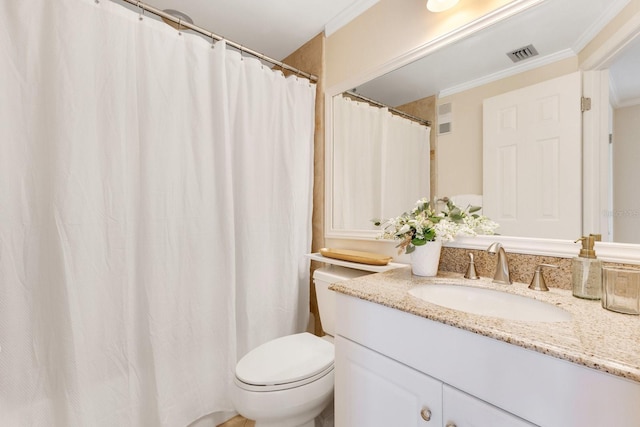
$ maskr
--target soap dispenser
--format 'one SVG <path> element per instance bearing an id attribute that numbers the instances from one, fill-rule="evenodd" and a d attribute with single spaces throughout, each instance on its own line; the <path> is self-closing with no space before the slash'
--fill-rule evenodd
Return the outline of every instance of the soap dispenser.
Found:
<path id="1" fill-rule="evenodd" d="M 601 261 L 597 259 L 594 247 L 595 240 L 597 236 L 589 235 L 576 240 L 575 243 L 582 241 L 582 247 L 578 257 L 572 259 L 572 284 L 573 296 L 581 298 L 595 300 L 600 299 L 602 294 L 601 283 Z"/>

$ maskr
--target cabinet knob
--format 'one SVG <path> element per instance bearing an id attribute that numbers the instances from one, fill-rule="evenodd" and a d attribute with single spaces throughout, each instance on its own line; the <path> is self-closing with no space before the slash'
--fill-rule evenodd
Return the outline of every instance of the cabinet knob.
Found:
<path id="1" fill-rule="evenodd" d="M 431 412 L 427 407 L 423 407 L 420 412 L 421 417 L 426 421 L 430 421 L 431 417 Z"/>

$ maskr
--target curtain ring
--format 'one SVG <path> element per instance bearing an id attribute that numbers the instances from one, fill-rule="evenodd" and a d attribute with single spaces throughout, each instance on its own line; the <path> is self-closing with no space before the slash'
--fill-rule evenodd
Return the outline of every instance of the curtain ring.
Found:
<path id="1" fill-rule="evenodd" d="M 181 30 L 182 26 L 181 25 L 181 20 L 183 19 L 179 18 L 178 21 L 178 35 L 180 36 L 182 35 Z"/>
<path id="2" fill-rule="evenodd" d="M 139 20 L 141 21 L 143 20 L 144 12 L 144 8 L 140 6 L 141 2 L 139 0 L 137 3 L 137 6 L 140 10 L 139 16 Z"/>
<path id="3" fill-rule="evenodd" d="M 215 40 L 213 34 L 213 33 L 210 34 L 211 40 L 211 49 L 214 49 L 215 45 Z"/>

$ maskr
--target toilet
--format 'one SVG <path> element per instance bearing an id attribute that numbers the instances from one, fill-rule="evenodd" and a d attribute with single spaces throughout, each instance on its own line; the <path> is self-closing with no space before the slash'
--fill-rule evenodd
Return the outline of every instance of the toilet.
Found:
<path id="1" fill-rule="evenodd" d="M 327 288 L 333 283 L 372 273 L 339 266 L 331 265 L 316 270 L 313 276 L 321 321 L 326 335 L 321 338 L 306 332 L 277 338 L 261 345 L 248 353 L 237 363 L 234 384 L 231 393 L 231 398 L 237 411 L 246 418 L 256 420 L 256 427 L 314 427 L 315 419 L 333 400 L 334 377 L 334 353 L 333 338 L 335 322 L 335 294 Z"/>

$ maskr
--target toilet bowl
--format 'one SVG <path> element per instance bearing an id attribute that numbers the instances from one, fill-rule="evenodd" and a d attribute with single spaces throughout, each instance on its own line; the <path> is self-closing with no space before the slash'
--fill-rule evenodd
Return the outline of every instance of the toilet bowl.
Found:
<path id="1" fill-rule="evenodd" d="M 325 331 L 328 335 L 319 337 L 305 332 L 278 338 L 265 343 L 246 354 L 236 365 L 236 373 L 231 393 L 231 398 L 237 411 L 246 418 L 256 421 L 256 427 L 313 427 L 315 418 L 333 401 L 334 373 L 333 369 L 334 357 L 334 348 L 333 344 L 335 305 L 333 291 L 328 290 L 329 284 L 369 274 L 369 272 L 336 266 L 329 266 L 315 271 L 314 276 L 320 316 Z"/>

